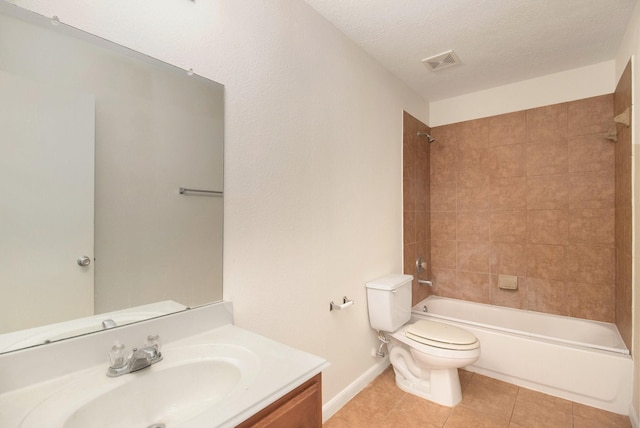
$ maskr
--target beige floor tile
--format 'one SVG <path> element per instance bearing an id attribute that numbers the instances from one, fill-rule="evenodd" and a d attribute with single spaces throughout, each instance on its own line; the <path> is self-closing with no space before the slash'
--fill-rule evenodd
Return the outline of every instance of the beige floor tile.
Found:
<path id="1" fill-rule="evenodd" d="M 352 426 L 347 419 L 341 417 L 336 414 L 336 415 L 333 416 L 322 425 L 323 428 L 351 428 Z"/>
<path id="2" fill-rule="evenodd" d="M 513 410 L 518 390 L 517 386 L 486 377 L 478 374 L 474 374 L 464 392 L 461 403 L 457 406 L 473 409 L 500 419 L 506 421 L 510 420 Z"/>
<path id="3" fill-rule="evenodd" d="M 424 424 L 430 424 L 441 428 L 451 413 L 452 409 L 446 406 L 442 406 L 411 394 L 406 394 L 392 412 L 393 413 L 405 415 L 409 415 L 409 419 L 419 421 Z M 405 426 L 402 424 L 398 424 L 398 426 Z"/>
<path id="4" fill-rule="evenodd" d="M 626 416 L 613 413 L 591 407 L 576 403 L 573 403 L 574 428 L 631 428 L 631 424 L 629 418 Z"/>
<path id="5" fill-rule="evenodd" d="M 461 370 L 459 374 L 463 391 L 463 400 L 457 407 L 450 408 L 436 404 L 400 390 L 395 384 L 395 374 L 390 367 L 324 424 L 323 428 L 509 428 L 631 428 L 629 418 L 523 388 L 474 373 Z"/>
<path id="6" fill-rule="evenodd" d="M 572 402 L 530 390 L 524 388 L 520 388 L 518 394 L 511 421 L 516 424 L 529 428 L 573 428 Z"/>
<path id="7" fill-rule="evenodd" d="M 457 406 L 453 410 L 451 415 L 445 423 L 444 428 L 509 428 L 509 421 L 491 416 L 489 414 L 470 408 L 461 406 Z"/>

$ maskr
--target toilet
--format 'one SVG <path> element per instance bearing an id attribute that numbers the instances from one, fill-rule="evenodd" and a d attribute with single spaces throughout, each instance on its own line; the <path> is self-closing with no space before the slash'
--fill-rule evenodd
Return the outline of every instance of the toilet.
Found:
<path id="1" fill-rule="evenodd" d="M 480 342 L 471 332 L 449 324 L 427 320 L 411 321 L 411 288 L 413 277 L 409 275 L 394 274 L 366 283 L 370 325 L 386 338 L 389 351 L 390 362 L 394 369 L 396 385 L 402 390 L 444 406 L 452 407 L 461 401 L 462 395 L 457 369 L 474 363 L 480 357 Z"/>

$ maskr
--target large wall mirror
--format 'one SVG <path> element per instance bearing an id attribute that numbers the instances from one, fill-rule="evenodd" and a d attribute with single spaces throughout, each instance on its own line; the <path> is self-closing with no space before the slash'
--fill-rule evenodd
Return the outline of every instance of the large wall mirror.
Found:
<path id="1" fill-rule="evenodd" d="M 224 88 L 219 84 L 6 3 L 0 1 L 0 352 L 8 352 L 154 317 L 222 300 L 223 160 Z"/>

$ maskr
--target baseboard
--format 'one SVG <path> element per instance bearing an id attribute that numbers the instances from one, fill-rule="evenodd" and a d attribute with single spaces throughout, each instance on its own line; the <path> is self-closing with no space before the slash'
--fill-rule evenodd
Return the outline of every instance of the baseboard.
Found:
<path id="1" fill-rule="evenodd" d="M 325 404 L 323 407 L 323 423 L 327 420 L 339 410 L 386 369 L 389 365 L 388 356 L 379 361 Z"/>
<path id="2" fill-rule="evenodd" d="M 640 422 L 638 419 L 638 412 L 634 408 L 633 404 L 631 404 L 629 410 L 629 417 L 631 424 L 633 428 L 640 428 Z"/>

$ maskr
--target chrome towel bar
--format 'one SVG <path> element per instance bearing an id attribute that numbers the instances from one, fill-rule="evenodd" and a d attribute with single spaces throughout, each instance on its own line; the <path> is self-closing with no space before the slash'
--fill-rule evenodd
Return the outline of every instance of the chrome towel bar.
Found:
<path id="1" fill-rule="evenodd" d="M 219 195 L 223 195 L 223 192 L 221 191 L 203 190 L 180 187 L 179 190 L 179 194 L 183 194 L 187 192 L 196 193 L 202 193 Z"/>

